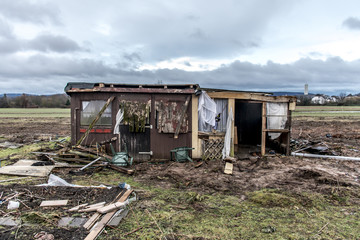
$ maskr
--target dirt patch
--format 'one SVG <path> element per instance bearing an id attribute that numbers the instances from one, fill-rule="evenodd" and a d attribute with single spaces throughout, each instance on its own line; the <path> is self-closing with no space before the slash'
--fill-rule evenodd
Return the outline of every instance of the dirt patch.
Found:
<path id="1" fill-rule="evenodd" d="M 32 142 L 38 140 L 49 140 L 49 138 L 57 137 L 62 136 L 70 136 L 71 131 L 70 118 L 30 118 L 1 118 L 0 125 L 0 136 L 5 136 L 9 141 L 19 143 L 25 143 Z"/>
<path id="2" fill-rule="evenodd" d="M 302 191 L 323 192 L 334 187 L 345 186 L 359 187 L 360 173 L 360 163 L 347 161 L 324 160 L 312 159 L 304 159 L 293 157 L 273 157 L 267 158 L 246 159 L 235 163 L 233 175 L 227 175 L 223 173 L 224 167 L 224 162 L 220 161 L 211 161 L 207 162 L 200 167 L 196 168 L 196 163 L 179 163 L 153 164 L 144 163 L 136 165 L 136 170 L 135 179 L 139 181 L 162 187 L 175 187 L 188 190 L 201 191 L 209 193 L 216 192 L 221 192 L 242 195 L 246 192 L 258 190 L 265 188 L 272 188 L 295 191 Z"/>

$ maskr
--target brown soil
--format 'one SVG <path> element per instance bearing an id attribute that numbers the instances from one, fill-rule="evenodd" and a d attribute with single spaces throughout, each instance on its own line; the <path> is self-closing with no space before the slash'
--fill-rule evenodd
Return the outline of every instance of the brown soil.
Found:
<path id="1" fill-rule="evenodd" d="M 0 125 L 0 136 L 6 137 L 9 141 L 19 143 L 29 143 L 35 140 L 40 140 L 42 139 L 47 140 L 51 137 L 57 137 L 70 136 L 71 131 L 70 118 L 40 118 L 1 118 Z"/>

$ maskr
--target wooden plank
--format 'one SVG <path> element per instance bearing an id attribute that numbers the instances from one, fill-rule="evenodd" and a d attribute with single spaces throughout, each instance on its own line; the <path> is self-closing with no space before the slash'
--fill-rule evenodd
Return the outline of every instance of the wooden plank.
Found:
<path id="1" fill-rule="evenodd" d="M 178 123 L 174 134 L 174 138 L 177 139 L 180 131 L 180 129 L 184 120 L 185 115 L 190 101 L 191 96 L 189 95 L 186 99 L 181 111 L 180 115 L 178 119 Z"/>
<path id="2" fill-rule="evenodd" d="M 237 99 L 254 100 L 258 101 L 275 102 L 292 102 L 296 101 L 296 97 L 292 96 L 265 96 L 264 94 L 258 93 L 237 92 L 226 91 L 222 92 L 213 92 L 207 91 L 207 94 L 212 98 L 228 98 Z"/>
<path id="3" fill-rule="evenodd" d="M 290 108 L 290 107 L 289 105 L 288 114 L 288 128 L 289 132 L 287 133 L 286 146 L 286 156 L 289 156 L 290 154 L 290 146 L 291 132 L 292 116 L 291 117 L 292 112 Z"/>
<path id="4" fill-rule="evenodd" d="M 262 105 L 262 129 L 261 146 L 261 155 L 264 156 L 266 151 L 266 136 L 267 134 L 265 130 L 266 130 L 266 102 L 263 102 Z"/>
<path id="5" fill-rule="evenodd" d="M 121 208 L 127 205 L 127 203 L 125 202 L 115 202 L 117 203 L 110 204 L 106 206 L 102 207 L 98 209 L 97 208 L 97 212 L 98 212 L 102 214 L 107 213 L 114 210 Z"/>
<path id="6" fill-rule="evenodd" d="M 226 174 L 230 174 L 230 176 L 233 172 L 233 164 L 228 162 L 226 162 L 224 172 Z"/>
<path id="7" fill-rule="evenodd" d="M 94 213 L 90 219 L 83 225 L 84 228 L 88 230 L 91 229 L 91 228 L 95 223 L 101 216 L 101 214 L 97 212 L 95 213 Z"/>
<path id="8" fill-rule="evenodd" d="M 86 204 L 82 204 L 69 209 L 68 210 L 69 212 L 78 211 L 79 209 L 84 207 L 88 205 L 88 203 L 84 203 Z"/>
<path id="9" fill-rule="evenodd" d="M 88 234 L 84 240 L 93 240 L 97 238 L 99 234 L 103 231 L 104 227 L 109 223 L 113 216 L 116 212 L 117 211 L 113 211 L 108 213 L 93 227 L 93 228 L 89 234 Z"/>
<path id="10" fill-rule="evenodd" d="M 0 170 L 0 174 L 10 175 L 25 176 L 45 177 L 48 176 L 55 166 L 54 165 L 50 166 L 15 166 L 11 165 L 9 166 L 1 167 Z"/>
<path id="11" fill-rule="evenodd" d="M 62 206 L 66 206 L 69 200 L 52 200 L 48 201 L 42 201 L 40 205 L 40 207 L 49 207 Z"/>
<path id="12" fill-rule="evenodd" d="M 86 208 L 78 210 L 80 211 L 78 212 L 90 212 L 97 211 L 97 209 L 102 208 L 105 204 L 105 202 L 101 203 L 100 203 L 88 206 Z"/>
<path id="13" fill-rule="evenodd" d="M 110 97 L 100 111 L 92 122 L 89 126 L 85 133 L 84 134 L 79 140 L 76 145 L 81 145 L 81 144 L 86 137 L 87 137 L 93 127 L 100 118 L 106 109 L 114 99 L 115 97 L 113 96 L 111 97 Z"/>
<path id="14" fill-rule="evenodd" d="M 113 217 L 117 211 L 115 210 L 105 214 L 105 215 L 94 227 L 90 233 L 89 233 L 85 239 L 86 240 L 91 240 L 96 239 L 98 235 L 102 232 L 105 227 L 110 221 Z M 126 201 L 129 196 L 133 191 L 134 190 L 127 190 L 120 198 L 118 201 L 118 202 L 122 202 Z"/>

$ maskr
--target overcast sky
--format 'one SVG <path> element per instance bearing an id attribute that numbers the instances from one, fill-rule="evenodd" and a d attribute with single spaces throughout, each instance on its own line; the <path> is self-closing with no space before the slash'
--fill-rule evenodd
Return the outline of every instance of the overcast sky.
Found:
<path id="1" fill-rule="evenodd" d="M 144 83 L 152 84 L 197 83 L 204 87 L 259 91 L 303 91 L 305 83 L 309 83 L 309 92 L 335 94 L 360 92 L 360 1 L 356 0 L 180 0 L 47 0 L 0 0 L 0 93 L 30 93 L 41 94 L 62 93 L 67 82 Z"/>

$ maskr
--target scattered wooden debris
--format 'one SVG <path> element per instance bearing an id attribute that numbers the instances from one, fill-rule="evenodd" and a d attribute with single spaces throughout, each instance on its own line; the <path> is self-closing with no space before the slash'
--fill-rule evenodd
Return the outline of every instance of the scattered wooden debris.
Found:
<path id="1" fill-rule="evenodd" d="M 49 201 L 42 201 L 40 205 L 40 207 L 51 207 L 62 206 L 66 206 L 68 202 L 68 200 L 51 200 Z"/>
<path id="2" fill-rule="evenodd" d="M 90 224 L 94 225 L 94 226 L 90 233 L 89 233 L 85 239 L 86 240 L 92 240 L 97 238 L 100 233 L 101 235 L 101 233 L 105 227 L 115 216 L 117 212 L 117 210 L 114 210 L 107 213 L 102 217 L 100 221 L 98 221 L 95 225 L 91 222 L 92 223 L 87 223 L 91 221 L 90 220 L 86 223 L 85 223 L 84 227 L 90 225 Z M 118 200 L 115 201 L 118 203 L 124 203 L 128 198 L 133 191 L 134 190 L 125 190 L 127 191 L 123 194 L 121 196 Z M 101 217 L 96 217 L 99 215 L 96 215 L 91 218 L 99 218 Z M 120 196 L 118 195 L 116 199 Z"/>

